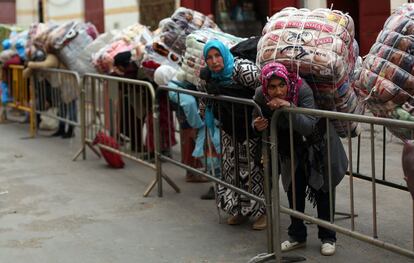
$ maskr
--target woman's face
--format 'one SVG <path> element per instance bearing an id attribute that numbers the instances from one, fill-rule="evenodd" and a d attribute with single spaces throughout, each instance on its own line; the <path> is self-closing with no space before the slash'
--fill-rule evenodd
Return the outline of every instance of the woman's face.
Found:
<path id="1" fill-rule="evenodd" d="M 217 49 L 213 48 L 211 48 L 208 52 L 207 54 L 206 61 L 208 68 L 213 72 L 217 73 L 224 69 L 224 63 L 223 58 L 219 51 Z"/>
<path id="2" fill-rule="evenodd" d="M 268 83 L 268 93 L 271 98 L 287 99 L 286 98 L 288 90 L 288 87 L 285 81 L 281 79 L 277 78 L 273 79 L 271 79 Z"/>

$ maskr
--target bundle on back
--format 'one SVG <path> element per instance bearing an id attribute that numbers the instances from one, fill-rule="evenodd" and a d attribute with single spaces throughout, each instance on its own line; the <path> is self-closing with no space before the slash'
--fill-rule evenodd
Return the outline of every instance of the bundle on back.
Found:
<path id="1" fill-rule="evenodd" d="M 401 120 L 414 121 L 414 102 L 413 98 L 414 88 L 414 72 L 413 68 L 414 64 L 414 4 L 405 4 L 395 11 L 386 21 L 383 29 L 379 34 L 369 53 L 363 63 L 363 67 L 359 73 L 356 84 L 360 91 L 361 96 L 365 99 L 367 106 L 372 112 L 376 116 L 398 119 Z M 391 131 L 399 137 L 403 139 L 412 138 L 411 131 L 403 129 L 392 129 Z"/>
<path id="2" fill-rule="evenodd" d="M 353 86 L 350 82 L 350 77 L 353 73 L 355 62 L 358 55 L 358 46 L 354 39 L 354 24 L 352 18 L 348 15 L 336 10 L 322 9 L 309 10 L 289 7 L 273 15 L 263 29 L 262 36 L 258 44 L 257 63 L 260 68 L 269 62 L 276 61 L 283 64 L 292 72 L 296 72 L 307 81 L 313 89 L 316 103 L 319 109 L 350 113 L 363 114 L 364 108 L 359 103 Z M 346 136 L 348 132 L 347 123 L 334 120 L 334 125 L 340 136 Z M 351 135 L 355 136 L 359 133 L 357 124 L 351 123 Z"/>

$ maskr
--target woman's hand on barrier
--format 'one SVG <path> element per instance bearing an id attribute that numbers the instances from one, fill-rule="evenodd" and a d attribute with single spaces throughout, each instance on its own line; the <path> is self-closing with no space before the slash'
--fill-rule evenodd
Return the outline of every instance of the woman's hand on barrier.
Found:
<path id="1" fill-rule="evenodd" d="M 268 120 L 266 118 L 260 117 L 256 117 L 258 118 L 254 119 L 253 124 L 257 131 L 261 131 L 265 130 L 268 126 Z"/>
<path id="2" fill-rule="evenodd" d="M 288 107 L 290 106 L 290 102 L 286 101 L 286 100 L 275 97 L 266 104 L 270 107 L 269 108 L 273 110 L 278 109 L 282 107 Z"/>

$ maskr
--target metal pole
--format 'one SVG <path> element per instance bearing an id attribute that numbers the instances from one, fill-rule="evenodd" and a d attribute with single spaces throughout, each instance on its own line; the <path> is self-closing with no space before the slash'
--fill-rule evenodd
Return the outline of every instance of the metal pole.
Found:
<path id="1" fill-rule="evenodd" d="M 271 168 L 269 156 L 269 146 L 265 143 L 268 137 L 268 133 L 265 129 L 262 136 L 262 154 L 263 158 L 264 178 L 264 189 L 266 206 L 267 222 L 267 233 L 268 249 L 268 253 L 274 253 L 273 234 L 273 223 L 272 208 L 271 195 L 270 180 Z"/>
<path id="2" fill-rule="evenodd" d="M 280 234 L 280 209 L 279 176 L 278 148 L 277 131 L 277 119 L 280 113 L 276 113 L 272 115 L 272 120 L 270 124 L 271 130 L 271 136 L 270 141 L 276 144 L 271 149 L 271 167 L 275 167 L 272 170 L 272 189 L 273 193 L 272 198 L 272 216 L 274 221 L 273 226 L 273 250 L 275 257 L 276 263 L 281 263 L 282 258 Z"/>
<path id="3" fill-rule="evenodd" d="M 38 18 L 40 23 L 43 23 L 44 21 L 44 5 L 43 0 L 38 0 Z"/>
<path id="4" fill-rule="evenodd" d="M 372 184 L 372 196 L 373 216 L 373 236 L 374 238 L 378 238 L 377 231 L 377 222 L 376 195 L 376 184 L 375 165 L 375 146 L 374 141 L 375 137 L 374 132 L 374 124 L 370 124 L 371 140 L 371 156 Z"/>
<path id="5" fill-rule="evenodd" d="M 351 228 L 353 232 L 355 229 L 355 220 L 354 207 L 354 203 L 353 174 L 353 160 L 352 143 L 350 127 L 350 123 L 348 122 L 347 121 L 348 135 L 348 145 L 349 165 L 349 172 L 350 196 L 350 210 L 351 224 Z"/>
<path id="6" fill-rule="evenodd" d="M 385 181 L 385 177 L 386 161 L 386 128 L 387 127 L 383 126 L 383 148 L 382 157 L 383 161 L 382 166 L 382 180 Z"/>

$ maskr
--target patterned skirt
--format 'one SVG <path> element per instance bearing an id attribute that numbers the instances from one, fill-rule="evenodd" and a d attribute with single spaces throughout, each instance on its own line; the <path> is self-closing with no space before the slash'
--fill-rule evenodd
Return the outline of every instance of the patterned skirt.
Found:
<path id="1" fill-rule="evenodd" d="M 222 163 L 223 161 L 222 174 L 223 180 L 242 189 L 262 198 L 264 197 L 264 182 L 263 169 L 255 161 L 259 143 L 261 142 L 260 138 L 256 138 L 247 140 L 242 143 L 236 142 L 238 149 L 238 167 L 236 167 L 235 148 L 233 144 L 232 137 L 223 132 L 221 137 L 222 143 Z M 256 218 L 265 213 L 265 206 L 257 202 L 237 193 L 225 187 L 218 185 L 217 190 L 217 206 L 229 214 L 234 215 L 241 215 Z M 249 149 L 247 146 L 249 142 Z"/>

